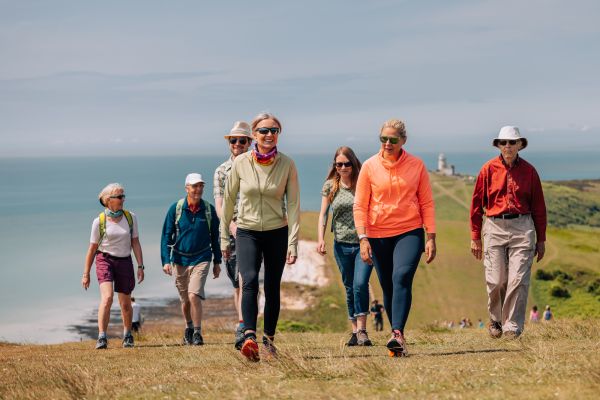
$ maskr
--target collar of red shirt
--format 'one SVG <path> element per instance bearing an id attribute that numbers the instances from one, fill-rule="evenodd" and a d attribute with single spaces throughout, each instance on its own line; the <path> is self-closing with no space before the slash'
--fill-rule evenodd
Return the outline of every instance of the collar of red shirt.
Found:
<path id="1" fill-rule="evenodd" d="M 508 166 L 505 161 L 501 153 L 498 158 L 502 163 L 503 165 L 508 167 Z M 520 161 L 520 158 L 518 154 L 517 154 L 515 159 L 513 167 L 518 165 Z"/>
<path id="2" fill-rule="evenodd" d="M 191 212 L 195 214 L 196 213 L 200 210 L 200 203 L 193 205 L 188 203 L 188 208 L 190 211 Z"/>

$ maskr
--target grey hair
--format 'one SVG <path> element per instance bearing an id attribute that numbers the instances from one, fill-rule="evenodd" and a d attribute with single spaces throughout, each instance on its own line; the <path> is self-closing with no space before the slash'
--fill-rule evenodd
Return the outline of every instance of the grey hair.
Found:
<path id="1" fill-rule="evenodd" d="M 381 128 L 380 133 L 386 128 L 392 128 L 396 130 L 399 135 L 403 138 L 407 137 L 405 125 L 403 121 L 396 119 L 390 119 L 386 121 L 385 121 Z"/>
<path id="2" fill-rule="evenodd" d="M 101 204 L 106 207 L 108 199 L 114 192 L 119 191 L 123 191 L 124 193 L 125 189 L 124 186 L 119 183 L 110 183 L 102 189 L 98 196 L 98 198 Z"/>
<path id="3" fill-rule="evenodd" d="M 262 121 L 267 119 L 271 119 L 275 121 L 281 130 L 282 130 L 282 125 L 278 119 L 277 117 L 270 113 L 266 112 L 262 112 L 257 115 L 253 120 L 251 124 L 252 130 L 253 132 L 258 124 L 258 123 Z"/>

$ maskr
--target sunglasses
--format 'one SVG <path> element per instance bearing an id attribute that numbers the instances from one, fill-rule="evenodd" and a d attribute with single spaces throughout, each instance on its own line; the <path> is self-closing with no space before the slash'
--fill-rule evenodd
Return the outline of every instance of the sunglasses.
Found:
<path id="1" fill-rule="evenodd" d="M 118 195 L 112 195 L 108 198 L 115 199 L 123 200 L 127 197 L 126 196 L 125 194 L 122 194 Z"/>
<path id="2" fill-rule="evenodd" d="M 259 128 L 255 131 L 263 135 L 267 135 L 269 132 L 274 135 L 276 135 L 280 133 L 280 128 L 274 127 L 270 128 Z"/>
<path id="3" fill-rule="evenodd" d="M 350 162 L 336 162 L 334 163 L 335 167 L 339 168 L 346 167 L 352 167 L 352 163 Z"/>
<path id="4" fill-rule="evenodd" d="M 248 142 L 249 141 L 245 138 L 230 138 L 229 141 L 230 144 L 234 145 L 239 142 L 240 145 L 246 145 Z"/>
<path id="5" fill-rule="evenodd" d="M 390 143 L 395 145 L 396 144 L 399 142 L 400 138 L 398 137 L 380 136 L 379 140 L 380 138 L 381 143 L 386 143 L 389 141 Z"/>
<path id="6" fill-rule="evenodd" d="M 499 140 L 498 143 L 503 146 L 507 145 L 507 143 L 511 145 L 516 145 L 518 142 L 518 140 Z"/>

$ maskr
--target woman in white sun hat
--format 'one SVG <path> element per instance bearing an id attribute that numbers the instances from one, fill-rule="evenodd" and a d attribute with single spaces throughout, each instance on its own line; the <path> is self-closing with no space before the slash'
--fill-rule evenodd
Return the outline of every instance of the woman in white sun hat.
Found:
<path id="1" fill-rule="evenodd" d="M 518 127 L 506 126 L 500 129 L 498 137 L 493 140 L 493 145 L 499 149 L 500 155 L 484 164 L 478 176 L 473 195 L 470 215 L 471 231 L 471 252 L 479 260 L 484 259 L 485 274 L 488 294 L 488 307 L 490 318 L 488 329 L 490 335 L 494 338 L 504 337 L 515 338 L 522 334 L 525 318 L 531 268 L 535 255 L 539 261 L 544 257 L 547 225 L 546 209 L 541 182 L 536 169 L 529 163 L 519 156 L 519 152 L 528 146 L 527 138 L 521 137 Z M 487 218 L 483 224 L 484 211 Z"/>

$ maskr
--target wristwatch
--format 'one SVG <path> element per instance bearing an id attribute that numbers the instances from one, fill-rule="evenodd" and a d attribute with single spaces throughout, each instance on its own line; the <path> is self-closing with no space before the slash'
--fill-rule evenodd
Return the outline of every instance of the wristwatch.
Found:
<path id="1" fill-rule="evenodd" d="M 146 270 L 145 269 L 145 268 L 143 264 L 142 265 L 138 265 L 138 269 Z"/>
<path id="2" fill-rule="evenodd" d="M 358 235 L 359 241 L 360 241 L 364 239 L 367 239 L 368 238 L 366 234 L 360 234 Z"/>

